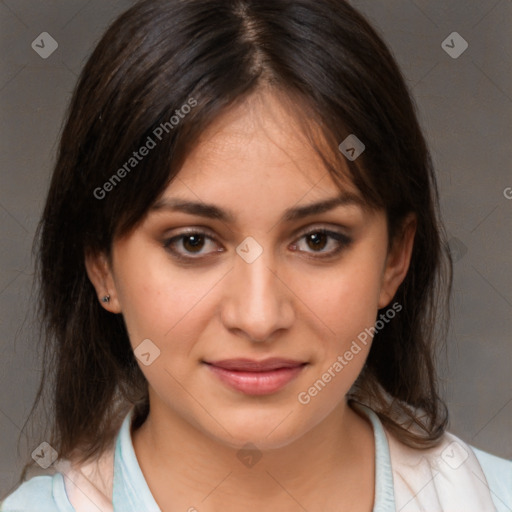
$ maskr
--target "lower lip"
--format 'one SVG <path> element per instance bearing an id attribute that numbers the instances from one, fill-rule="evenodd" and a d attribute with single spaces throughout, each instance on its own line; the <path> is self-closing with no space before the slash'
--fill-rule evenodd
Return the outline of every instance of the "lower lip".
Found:
<path id="1" fill-rule="evenodd" d="M 280 390 L 300 373 L 304 365 L 288 368 L 282 368 L 270 371 L 254 372 L 228 370 L 211 365 L 207 365 L 210 370 L 223 382 L 232 388 L 246 394 L 255 395 L 262 395 L 274 393 Z"/>

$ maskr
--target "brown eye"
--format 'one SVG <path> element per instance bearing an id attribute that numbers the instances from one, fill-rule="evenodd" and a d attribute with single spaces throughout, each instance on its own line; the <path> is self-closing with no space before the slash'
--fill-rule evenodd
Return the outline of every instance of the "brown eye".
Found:
<path id="1" fill-rule="evenodd" d="M 221 252 L 222 250 L 213 238 L 206 233 L 199 231 L 188 231 L 172 237 L 164 241 L 163 246 L 171 255 L 177 259 L 185 261 L 198 260 L 217 252 Z"/>
<path id="2" fill-rule="evenodd" d="M 205 240 L 203 235 L 199 234 L 194 234 L 190 235 L 185 235 L 181 237 L 183 241 L 183 246 L 187 251 L 192 252 L 199 252 L 204 245 Z"/>
<path id="3" fill-rule="evenodd" d="M 316 230 L 303 234 L 298 241 L 292 245 L 292 250 L 312 254 L 314 258 L 325 258 L 337 255 L 341 251 L 349 246 L 352 242 L 351 238 L 341 233 L 323 229 L 316 229 Z"/>
<path id="4" fill-rule="evenodd" d="M 306 236 L 306 242 L 311 249 L 316 250 L 322 250 L 327 244 L 329 238 L 323 231 L 318 233 L 312 233 Z"/>

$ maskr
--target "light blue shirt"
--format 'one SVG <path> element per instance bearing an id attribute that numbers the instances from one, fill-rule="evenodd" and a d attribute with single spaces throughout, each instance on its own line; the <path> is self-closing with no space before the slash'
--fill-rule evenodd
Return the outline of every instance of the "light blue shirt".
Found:
<path id="1" fill-rule="evenodd" d="M 137 460 L 133 446 L 130 431 L 133 408 L 124 420 L 116 440 L 114 462 L 113 502 L 114 512 L 161 512 L 150 491 Z M 24 483 L 1 504 L 0 512 L 75 512 L 66 494 L 63 475 L 58 472 L 54 475 L 36 476 Z M 374 411 L 362 405 L 360 409 L 367 415 L 373 426 L 376 451 L 376 476 L 374 512 L 395 512 L 395 500 L 389 446 L 381 421 Z M 512 512 L 512 461 L 494 456 L 471 446 L 485 474 L 497 512 Z"/>

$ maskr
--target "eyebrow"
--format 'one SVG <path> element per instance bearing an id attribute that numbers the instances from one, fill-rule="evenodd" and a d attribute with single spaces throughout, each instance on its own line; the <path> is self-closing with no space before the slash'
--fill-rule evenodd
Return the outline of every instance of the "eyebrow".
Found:
<path id="1" fill-rule="evenodd" d="M 182 212 L 222 221 L 226 223 L 235 223 L 236 217 L 232 211 L 222 209 L 216 205 L 168 197 L 159 199 L 151 208 L 152 211 L 165 210 Z M 290 222 L 299 220 L 309 216 L 326 212 L 341 206 L 345 206 L 356 205 L 362 207 L 364 206 L 362 199 L 353 194 L 347 193 L 343 193 L 337 196 L 303 206 L 299 206 L 286 209 L 281 218 L 281 221 Z"/>

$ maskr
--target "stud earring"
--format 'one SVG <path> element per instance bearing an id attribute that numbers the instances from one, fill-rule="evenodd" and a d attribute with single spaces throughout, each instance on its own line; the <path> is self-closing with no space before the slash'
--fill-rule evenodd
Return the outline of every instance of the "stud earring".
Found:
<path id="1" fill-rule="evenodd" d="M 110 302 L 110 295 L 106 295 L 102 298 L 102 302 L 104 303 L 106 303 Z"/>

